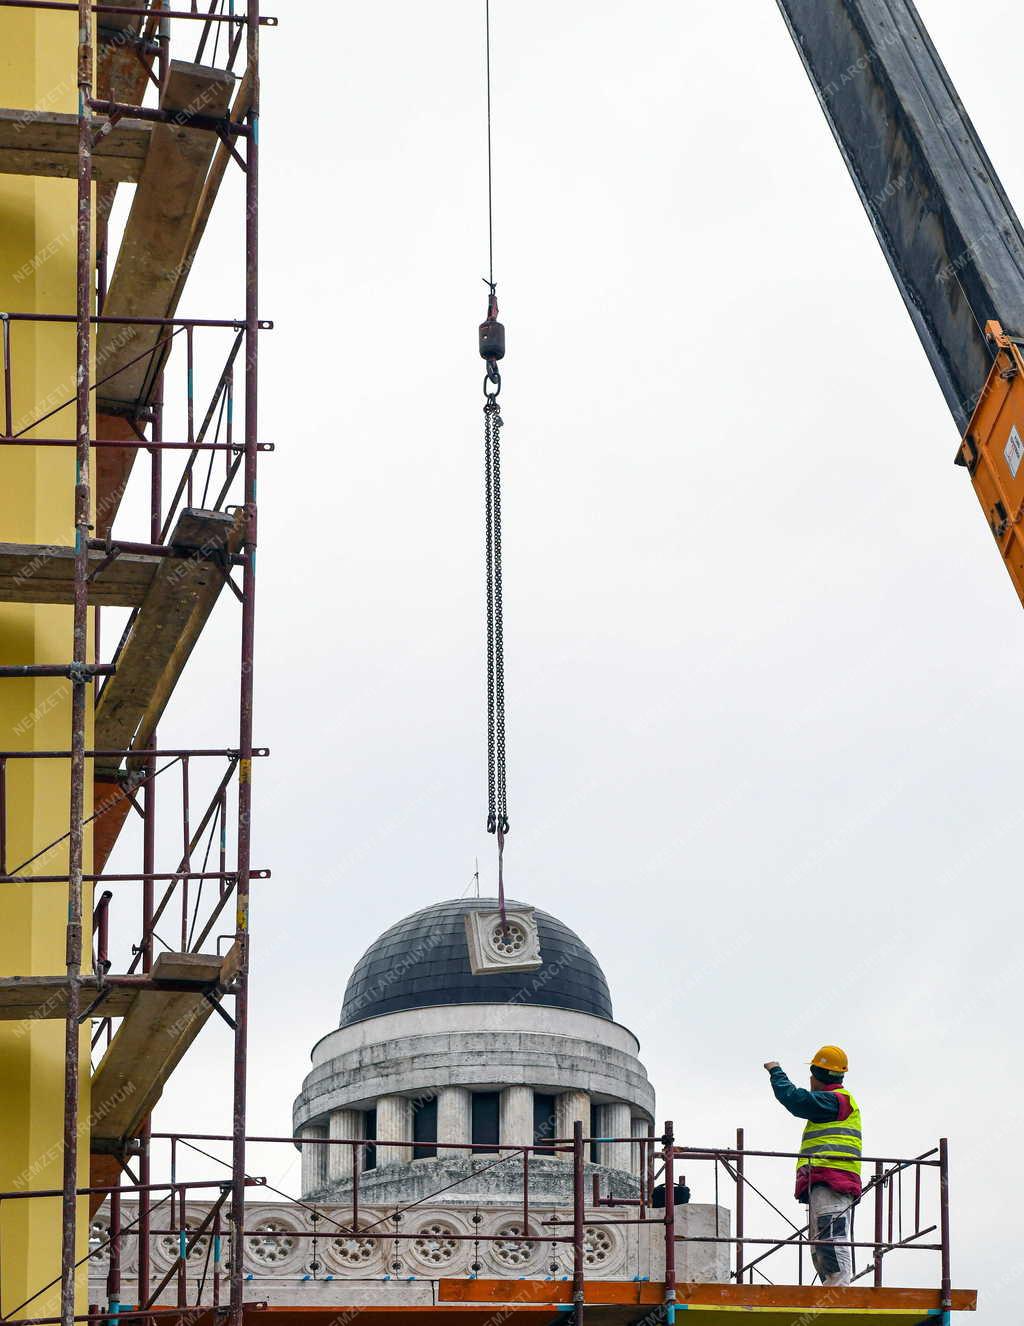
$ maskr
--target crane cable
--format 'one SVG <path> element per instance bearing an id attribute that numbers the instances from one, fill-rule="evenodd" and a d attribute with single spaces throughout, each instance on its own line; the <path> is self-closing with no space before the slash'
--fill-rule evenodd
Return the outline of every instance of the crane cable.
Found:
<path id="1" fill-rule="evenodd" d="M 485 0 L 485 54 L 487 119 L 487 192 L 489 276 L 483 279 L 488 287 L 487 314 L 479 329 L 479 351 L 486 364 L 484 383 L 485 556 L 486 610 L 488 794 L 487 832 L 496 834 L 498 853 L 498 899 L 503 926 L 505 922 L 503 871 L 504 840 L 510 829 L 507 811 L 505 708 L 503 638 L 500 438 L 503 423 L 497 399 L 502 386 L 498 363 L 505 355 L 505 332 L 498 318 L 498 306 L 494 276 L 493 209 L 493 168 L 491 115 L 491 65 L 490 0 Z"/>

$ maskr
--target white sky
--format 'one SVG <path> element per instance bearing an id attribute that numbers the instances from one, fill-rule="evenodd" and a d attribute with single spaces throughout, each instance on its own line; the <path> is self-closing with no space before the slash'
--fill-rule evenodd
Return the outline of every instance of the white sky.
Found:
<path id="1" fill-rule="evenodd" d="M 1016 1295 L 1021 1069 L 1019 1062 L 1019 736 L 1024 727 L 1024 618 L 962 469 L 953 467 L 956 431 L 774 3 L 493 0 L 497 275 L 509 346 L 504 375 L 506 613 L 511 815 L 507 888 L 574 925 L 605 966 L 619 1019 L 636 1031 L 665 1116 L 687 1143 L 727 1143 L 742 1123 L 750 1146 L 793 1149 L 801 1127 L 773 1102 L 760 1063 L 778 1057 L 795 1077 L 820 1041 L 846 1045 L 872 1154 L 909 1154 L 951 1137 L 955 1283 L 984 1290 L 982 1322 L 1010 1321 Z M 262 314 L 278 324 L 263 343 L 262 436 L 279 447 L 262 465 L 256 736 L 274 755 L 258 766 L 254 863 L 275 873 L 254 891 L 249 1131 L 285 1133 L 313 1042 L 335 1025 L 348 971 L 375 935 L 406 913 L 464 891 L 475 865 L 493 882 L 493 844 L 484 829 L 480 377 L 475 339 L 486 296 L 481 5 L 476 0 L 343 6 L 307 0 L 264 37 Z M 1024 10 L 1006 0 L 978 9 L 950 0 L 918 4 L 1010 195 L 1024 206 L 1024 171 L 1015 116 Z M 226 599 L 161 730 L 161 745 L 234 742 L 232 674 L 237 609 Z M 164 1097 L 157 1126 L 226 1130 L 229 1035 L 215 1019 Z M 233 181 L 181 311 L 214 316 L 241 310 Z M 297 1156 L 256 1149 L 251 1167 L 296 1192 Z M 925 1254 L 891 1279 L 932 1278 Z M 711 1195 L 695 1171 L 694 1200 Z"/>

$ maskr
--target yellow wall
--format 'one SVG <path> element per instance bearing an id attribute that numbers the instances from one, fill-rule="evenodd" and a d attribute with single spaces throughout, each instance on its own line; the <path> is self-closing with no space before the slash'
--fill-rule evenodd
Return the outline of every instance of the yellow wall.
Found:
<path id="1" fill-rule="evenodd" d="M 0 1022 L 0 1190 L 61 1187 L 63 1158 L 64 1022 L 39 1019 L 23 1023 Z M 75 309 L 75 182 L 0 175 L 0 311 L 68 312 Z M 68 112 L 77 110 L 75 14 L 0 8 L 0 104 L 7 108 Z M 0 541 L 72 544 L 74 463 L 72 448 L 0 448 Z M 0 975 L 59 974 L 65 970 L 66 887 L 59 885 L 0 884 Z M 41 1200 L 5 1202 L 0 1207 L 1 1314 L 7 1315 L 60 1273 L 60 1201 Z M 14 324 L 12 330 L 15 431 L 75 395 L 74 326 Z M 70 787 L 66 761 L 12 761 L 8 768 L 8 870 L 67 832 Z M 59 679 L 0 680 L 0 747 L 7 749 L 69 748 L 70 683 Z M 72 654 L 70 607 L 0 604 L 0 658 L 4 663 L 67 662 Z M 88 1182 L 88 1026 L 80 1038 L 84 1079 L 81 1096 L 80 1185 Z M 43 1292 L 15 1316 L 53 1316 L 59 1311 L 59 1284 Z M 46 421 L 38 436 L 74 436 L 74 406 Z M 66 843 L 37 861 L 31 871 L 52 874 L 67 870 Z M 79 1206 L 79 1258 L 87 1249 L 88 1214 L 84 1199 Z M 88 960 L 92 890 L 86 889 L 84 934 Z M 85 1272 L 82 1268 L 77 1311 L 85 1311 Z M 91 770 L 87 765 L 86 815 L 91 807 Z M 87 837 L 84 869 L 91 871 L 91 839 Z M 90 704 L 87 743 L 92 741 Z"/>

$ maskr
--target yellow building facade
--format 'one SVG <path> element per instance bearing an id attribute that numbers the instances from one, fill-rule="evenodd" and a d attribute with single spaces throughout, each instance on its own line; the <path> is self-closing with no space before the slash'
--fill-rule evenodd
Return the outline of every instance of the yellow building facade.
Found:
<path id="1" fill-rule="evenodd" d="M 66 885 L 31 883 L 31 876 L 68 871 L 69 761 L 12 759 L 7 763 L 7 871 L 17 878 L 0 884 L 0 975 L 57 975 L 65 972 Z M 60 1188 L 62 1182 L 65 1027 L 61 1018 L 0 1023 L 0 1191 Z M 76 279 L 76 182 L 69 180 L 0 174 L 0 312 L 74 314 Z M 0 105 L 26 114 L 76 111 L 77 15 L 0 7 Z M 74 452 L 72 448 L 5 446 L 0 451 L 0 540 L 41 547 L 74 544 Z M 0 1202 L 0 1263 L 3 1269 L 1 1315 L 48 1317 L 60 1313 L 60 1198 Z M 17 322 L 10 327 L 13 433 L 29 428 L 28 436 L 74 437 L 75 410 L 72 402 L 33 431 L 31 423 L 75 397 L 75 324 Z M 15 751 L 70 749 L 71 682 L 58 678 L 0 679 L 0 748 Z M 64 606 L 0 602 L 0 656 L 5 664 L 68 663 L 72 655 L 72 608 Z M 82 1029 L 78 1184 L 89 1183 L 89 1024 Z M 91 888 L 84 897 L 83 970 L 90 969 Z M 88 1211 L 85 1199 L 79 1203 L 78 1258 L 87 1252 Z M 37 555 L 26 555 L 25 584 L 40 564 Z M 92 870 L 91 839 L 87 831 L 83 868 Z M 87 767 L 85 815 L 91 811 L 91 778 Z M 77 1312 L 85 1311 L 83 1266 Z M 85 742 L 91 743 L 91 689 Z M 22 873 L 18 866 L 39 853 Z"/>

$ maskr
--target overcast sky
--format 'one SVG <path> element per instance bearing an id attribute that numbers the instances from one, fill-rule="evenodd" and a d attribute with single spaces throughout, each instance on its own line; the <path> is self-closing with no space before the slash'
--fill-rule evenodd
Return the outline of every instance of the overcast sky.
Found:
<path id="1" fill-rule="evenodd" d="M 507 889 L 577 928 L 606 970 L 618 1019 L 637 1033 L 660 1103 L 685 1143 L 728 1143 L 741 1123 L 752 1147 L 793 1149 L 801 1127 L 773 1102 L 761 1064 L 776 1057 L 796 1076 L 821 1041 L 847 1047 L 871 1154 L 908 1155 L 951 1137 L 955 1283 L 984 1289 L 982 1322 L 1010 1321 L 1019 1276 L 1020 956 L 1024 616 L 955 452 L 956 430 L 774 3 L 493 0 L 496 272 L 508 343 L 503 395 L 510 832 Z M 485 892 L 495 883 L 485 816 L 480 322 L 486 254 L 482 3 L 306 4 L 264 35 L 262 315 L 277 322 L 263 342 L 262 436 L 278 446 L 262 465 L 256 736 L 274 755 L 257 767 L 254 863 L 275 873 L 254 889 L 249 1131 L 286 1133 L 313 1042 L 334 1026 L 350 968 L 380 931 L 410 911 L 465 891 L 478 856 Z M 1013 104 L 1024 40 L 1024 10 L 1010 0 L 990 0 L 984 14 L 955 0 L 919 0 L 919 8 L 1012 199 L 1024 207 L 1024 171 Z M 232 744 L 236 606 L 226 598 L 161 729 L 161 745 Z M 229 1034 L 215 1018 L 160 1104 L 157 1126 L 226 1129 Z M 182 309 L 199 316 L 239 312 L 237 181 L 230 184 Z M 257 1149 L 251 1168 L 297 1193 L 297 1156 Z M 933 1259 L 908 1254 L 888 1278 L 936 1280 Z M 789 1172 L 759 1171 L 788 1207 Z M 694 1200 L 710 1199 L 709 1178 L 693 1173 Z"/>

